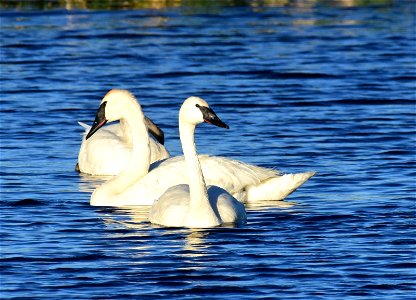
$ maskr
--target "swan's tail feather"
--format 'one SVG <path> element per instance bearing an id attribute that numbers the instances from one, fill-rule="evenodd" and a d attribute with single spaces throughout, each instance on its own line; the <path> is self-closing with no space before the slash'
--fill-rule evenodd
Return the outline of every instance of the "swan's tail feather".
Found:
<path id="1" fill-rule="evenodd" d="M 78 121 L 78 124 L 83 127 L 86 131 L 89 131 L 91 127 L 91 126 L 85 123 Z"/>
<path id="2" fill-rule="evenodd" d="M 78 121 L 78 124 L 85 129 L 85 132 L 81 135 L 85 135 L 86 134 L 90 131 L 91 127 L 91 126 L 85 123 Z"/>
<path id="3" fill-rule="evenodd" d="M 286 174 L 282 176 L 278 177 L 274 177 L 267 180 L 255 186 L 249 186 L 247 189 L 247 201 L 266 200 L 281 200 L 285 198 L 293 192 L 315 174 L 315 172 L 305 172 L 307 173 Z"/>

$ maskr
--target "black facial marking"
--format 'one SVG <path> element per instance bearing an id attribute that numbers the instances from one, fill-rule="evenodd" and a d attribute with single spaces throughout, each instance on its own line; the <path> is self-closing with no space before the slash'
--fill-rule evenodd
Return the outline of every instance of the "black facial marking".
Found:
<path id="1" fill-rule="evenodd" d="M 89 138 L 104 125 L 108 122 L 107 121 L 105 117 L 105 109 L 107 102 L 103 102 L 100 106 L 97 112 L 96 117 L 92 126 L 86 137 L 87 140 Z"/>
<path id="2" fill-rule="evenodd" d="M 196 104 L 196 108 L 197 106 L 200 110 L 203 116 L 204 121 L 211 124 L 216 125 L 216 126 L 229 129 L 229 126 L 220 120 L 219 118 L 211 108 L 199 105 L 200 104 Z"/>
<path id="3" fill-rule="evenodd" d="M 99 108 L 97 112 L 96 118 L 97 116 L 100 120 L 105 119 L 105 110 L 107 103 L 106 101 L 102 103 Z"/>

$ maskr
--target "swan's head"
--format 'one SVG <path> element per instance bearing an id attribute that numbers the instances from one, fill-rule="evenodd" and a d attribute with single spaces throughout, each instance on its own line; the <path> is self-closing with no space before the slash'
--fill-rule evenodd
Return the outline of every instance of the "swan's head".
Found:
<path id="1" fill-rule="evenodd" d="M 96 115 L 93 125 L 85 138 L 87 139 L 93 135 L 97 131 L 108 122 L 116 121 L 121 119 L 133 109 L 131 108 L 138 107 L 141 111 L 141 108 L 133 94 L 126 90 L 113 89 L 108 92 L 102 100 L 99 108 Z"/>
<path id="2" fill-rule="evenodd" d="M 184 121 L 195 126 L 200 123 L 204 122 L 215 125 L 219 127 L 226 128 L 228 129 L 230 127 L 228 125 L 221 121 L 214 111 L 211 109 L 206 101 L 198 97 L 193 96 L 186 99 L 182 105 L 180 109 L 179 116 L 180 121 Z"/>

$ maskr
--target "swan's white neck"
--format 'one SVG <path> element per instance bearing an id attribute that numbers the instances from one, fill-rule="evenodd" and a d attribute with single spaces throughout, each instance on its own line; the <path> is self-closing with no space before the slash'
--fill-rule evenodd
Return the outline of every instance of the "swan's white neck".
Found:
<path id="1" fill-rule="evenodd" d="M 179 124 L 180 138 L 186 163 L 188 168 L 190 196 L 189 210 L 187 218 L 191 220 L 197 220 L 203 222 L 203 219 L 218 220 L 218 224 L 222 223 L 214 211 L 210 203 L 208 196 L 207 189 L 201 166 L 198 158 L 194 139 L 195 125 L 179 120 Z"/>
<path id="2" fill-rule="evenodd" d="M 144 115 L 139 104 L 131 101 L 129 107 L 126 109 L 126 113 L 120 122 L 130 132 L 132 147 L 132 152 L 129 160 L 124 170 L 120 174 L 106 182 L 95 190 L 90 201 L 94 202 L 95 196 L 99 202 L 105 202 L 112 206 L 111 200 L 115 200 L 112 197 L 123 192 L 133 184 L 145 176 L 148 172 L 150 164 L 150 151 L 149 138 L 146 125 L 145 124 Z"/>
<path id="3" fill-rule="evenodd" d="M 130 147 L 132 147 L 132 143 L 133 143 L 132 139 L 132 135 L 128 121 L 125 119 L 121 119 L 120 122 L 120 127 L 122 132 L 121 139 Z"/>

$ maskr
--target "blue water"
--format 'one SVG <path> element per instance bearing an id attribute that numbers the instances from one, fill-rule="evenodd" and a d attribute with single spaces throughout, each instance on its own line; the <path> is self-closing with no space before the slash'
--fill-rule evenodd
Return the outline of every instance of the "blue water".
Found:
<path id="1" fill-rule="evenodd" d="M 349 7 L 320 5 L 308 7 L 284 6 L 280 7 L 172 8 L 157 10 L 95 10 L 1 11 L 1 220 L 1 299 L 56 299 L 412 299 L 416 294 L 415 208 L 416 188 L 415 149 L 416 51 L 414 2 L 396 0 L 392 5 Z M 191 94 L 205 98 L 231 129 L 227 131 L 207 125 L 198 127 L 197 143 L 199 152 L 226 156 L 290 173 L 315 170 L 317 174 L 283 202 L 258 203 L 248 207 L 248 223 L 240 228 L 226 227 L 203 230 L 167 229 L 152 225 L 146 219 L 148 207 L 129 210 L 89 207 L 89 198 L 93 188 L 103 180 L 80 175 L 74 171 L 82 132 L 76 121 L 92 122 L 101 99 L 110 88 L 127 88 L 137 96 L 145 112 L 165 131 L 166 145 L 173 155 L 181 154 L 177 126 L 177 112 L 182 101 Z"/>

